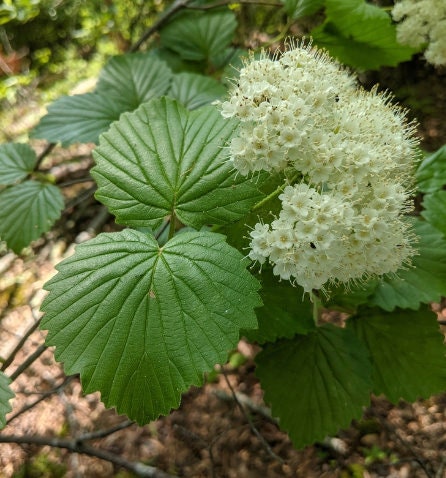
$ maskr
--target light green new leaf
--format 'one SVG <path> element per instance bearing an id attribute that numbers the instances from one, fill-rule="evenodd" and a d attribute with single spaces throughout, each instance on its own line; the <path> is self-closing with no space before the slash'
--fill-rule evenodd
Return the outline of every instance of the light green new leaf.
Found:
<path id="1" fill-rule="evenodd" d="M 227 153 L 224 148 L 237 126 L 236 122 L 223 119 L 216 108 L 209 106 L 190 112 L 175 100 L 163 97 L 144 104 L 134 112 L 125 114 L 101 137 L 99 147 L 93 152 L 96 164 L 91 173 L 98 185 L 96 196 L 116 217 L 116 222 L 134 227 L 156 226 L 168 215 L 173 213 L 185 224 L 197 229 L 206 224 L 220 224 L 234 221 L 242 217 L 261 196 L 253 179 L 247 179 L 236 173 L 227 158 Z"/>
<path id="2" fill-rule="evenodd" d="M 151 53 L 135 53 L 118 56 L 111 59 L 101 72 L 95 92 L 78 95 L 61 97 L 48 107 L 48 113 L 41 120 L 32 133 L 32 137 L 44 138 L 52 142 L 61 142 L 65 146 L 77 142 L 86 143 L 90 142 L 97 143 L 100 134 L 108 129 L 112 122 L 119 119 L 121 113 L 134 110 L 142 103 L 166 93 L 169 89 L 173 71 L 164 62 Z"/>
<path id="3" fill-rule="evenodd" d="M 12 408 L 9 402 L 15 395 L 12 391 L 9 386 L 10 380 L 4 373 L 0 371 L 0 429 L 4 428 L 6 424 L 6 414 L 10 412 Z"/>
<path id="4" fill-rule="evenodd" d="M 97 86 L 95 91 L 105 94 L 110 94 L 114 96 L 122 96 L 128 104 L 126 111 L 131 111 L 137 108 L 141 104 L 153 98 L 159 97 L 165 94 L 169 87 L 172 77 L 172 72 L 166 63 L 149 52 L 150 53 L 135 53 L 122 55 L 111 58 L 100 74 Z"/>
<path id="5" fill-rule="evenodd" d="M 210 77 L 192 73 L 180 73 L 174 75 L 170 90 L 167 95 L 179 101 L 190 110 L 192 110 L 211 103 L 217 99 L 221 98 L 226 93 L 226 89 L 221 83 Z"/>
<path id="6" fill-rule="evenodd" d="M 309 15 L 311 15 L 315 13 L 324 6 L 326 0 L 283 0 L 285 10 L 291 18 L 296 19 Z"/>
<path id="7" fill-rule="evenodd" d="M 373 394 L 384 394 L 391 402 L 396 403 L 401 399 L 412 402 L 420 398 L 427 398 L 432 395 L 446 390 L 446 366 L 445 347 L 443 343 L 444 337 L 440 332 L 436 316 L 429 310 L 410 311 L 404 310 L 397 310 L 391 313 L 384 313 L 377 309 L 362 312 L 357 316 L 347 321 L 348 326 L 367 347 L 372 361 Z"/>
<path id="8" fill-rule="evenodd" d="M 306 334 L 315 328 L 314 321 L 312 315 L 312 305 L 309 300 L 308 295 L 304 295 L 302 287 L 294 287 L 287 281 L 279 281 L 278 277 L 273 275 L 271 269 L 263 271 L 260 278 L 262 286 L 261 293 L 261 297 L 264 305 L 256 311 L 259 324 L 258 329 L 245 331 L 242 333 L 251 341 L 255 341 L 261 343 L 272 342 L 280 338 L 290 338 L 297 334 Z"/>
<path id="9" fill-rule="evenodd" d="M 446 184 L 446 144 L 440 148 L 440 149 L 424 158 L 424 159 L 419 166 L 416 173 L 417 186 L 420 191 L 426 193 L 432 193 L 441 190 Z"/>
<path id="10" fill-rule="evenodd" d="M 357 68 L 369 70 L 376 69 L 382 66 L 394 66 L 403 61 L 409 60 L 418 50 L 399 44 L 396 40 L 396 27 L 392 23 L 391 16 L 379 7 L 363 0 L 326 0 L 326 20 L 323 25 L 315 28 L 311 33 L 316 44 L 327 49 L 331 55 L 337 57 L 341 62 Z"/>
<path id="11" fill-rule="evenodd" d="M 234 36 L 237 25 L 236 19 L 233 13 L 229 11 L 193 11 L 189 11 L 178 15 L 160 31 L 161 45 L 174 51 L 180 55 L 184 60 L 202 61 L 204 60 L 208 61 L 222 52 L 230 45 Z"/>
<path id="12" fill-rule="evenodd" d="M 59 217 L 64 205 L 64 199 L 59 189 L 55 186 L 32 180 L 29 180 L 22 183 L 11 186 L 0 192 L 0 236 L 14 252 L 18 253 L 35 239 L 39 238 L 41 234 L 48 231 Z"/>
<path id="13" fill-rule="evenodd" d="M 254 308 L 261 304 L 257 291 L 260 285 L 247 270 L 242 255 L 226 243 L 223 235 L 205 232 L 178 234 L 161 248 L 153 237 L 134 230 L 125 230 L 117 233 L 105 233 L 77 247 L 74 255 L 58 264 L 58 274 L 44 285 L 49 292 L 41 308 L 45 312 L 41 327 L 49 330 L 46 343 L 56 346 L 55 358 L 63 363 L 68 374 L 80 373 L 84 391 L 88 393 L 99 390 L 105 405 L 115 407 L 142 425 L 178 406 L 181 394 L 191 386 L 201 384 L 204 372 L 211 370 L 215 364 L 226 362 L 228 351 L 237 345 L 240 327 L 256 327 Z"/>
<path id="14" fill-rule="evenodd" d="M 80 95 L 66 96 L 60 98 L 48 106 L 48 113 L 40 121 L 32 132 L 31 137 L 42 138 L 54 143 L 61 142 L 65 146 L 75 143 L 97 143 L 100 134 L 108 129 L 111 123 L 119 118 L 122 112 L 129 110 L 127 101 L 122 97 L 117 97 L 100 93 L 88 93 Z"/>
<path id="15" fill-rule="evenodd" d="M 446 236 L 446 190 L 441 190 L 426 195 L 424 196 L 422 206 L 423 204 L 424 209 L 421 214 L 429 223 L 441 232 Z"/>
<path id="16" fill-rule="evenodd" d="M 26 178 L 28 174 L 32 172 L 37 160 L 35 152 L 28 144 L 16 143 L 8 143 L 0 145 L 0 185 L 9 185 Z"/>
<path id="17" fill-rule="evenodd" d="M 281 428 L 288 432 L 295 446 L 300 448 L 325 438 L 348 426 L 352 419 L 359 418 L 363 412 L 363 407 L 368 405 L 372 386 L 371 375 L 371 366 L 366 349 L 350 330 L 340 328 L 327 324 L 304 336 L 298 336 L 293 339 L 280 341 L 267 347 L 256 358 L 258 376 L 265 394 L 265 401 L 271 404 L 273 416 L 279 417 Z"/>
<path id="18" fill-rule="evenodd" d="M 390 312 L 397 307 L 403 308 L 418 309 L 420 303 L 427 303 L 440 300 L 441 296 L 446 296 L 446 238 L 428 222 L 418 219 L 414 223 L 414 230 L 420 241 L 414 245 L 420 254 L 412 258 L 413 267 L 398 271 L 397 277 L 386 277 L 380 281 L 374 293 L 370 296 L 369 304 L 378 306 Z"/>

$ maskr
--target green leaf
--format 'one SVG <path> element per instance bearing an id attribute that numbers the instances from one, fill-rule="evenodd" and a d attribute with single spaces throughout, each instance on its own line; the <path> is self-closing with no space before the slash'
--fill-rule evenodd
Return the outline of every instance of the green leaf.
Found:
<path id="1" fill-rule="evenodd" d="M 339 429 L 348 427 L 352 419 L 358 418 L 362 415 L 363 407 L 369 405 L 371 386 L 371 365 L 365 348 L 350 330 L 340 328 L 327 324 L 304 336 L 298 336 L 293 339 L 280 341 L 267 347 L 256 358 L 258 375 L 265 393 L 265 401 L 272 404 L 272 413 L 279 418 L 281 427 L 288 432 L 295 446 L 300 448 L 323 439 L 328 435 L 336 434 Z"/>
<path id="2" fill-rule="evenodd" d="M 311 34 L 316 44 L 327 49 L 331 55 L 336 57 L 343 63 L 358 68 L 369 70 L 377 69 L 382 66 L 395 66 L 400 62 L 409 60 L 419 49 L 415 49 L 399 44 L 396 40 L 396 29 L 389 14 L 379 7 L 362 0 L 326 0 L 326 20 L 324 24 L 314 29 Z"/>
<path id="3" fill-rule="evenodd" d="M 148 226 L 157 227 L 166 215 L 174 213 L 185 224 L 197 229 L 206 224 L 220 224 L 234 221 L 242 217 L 261 196 L 254 180 L 245 178 L 235 172 L 227 158 L 227 154 L 224 148 L 237 126 L 235 122 L 223 119 L 217 109 L 211 106 L 190 112 L 172 98 L 160 98 L 144 104 L 136 112 L 124 114 L 101 138 L 99 146 L 94 152 L 96 164 L 91 173 L 98 184 L 96 196 L 116 217 L 116 222 L 134 227 Z"/>
<path id="4" fill-rule="evenodd" d="M 430 224 L 440 231 L 446 236 L 446 190 L 441 190 L 436 192 L 428 194 L 424 196 L 422 204 L 424 209 L 421 214 Z"/>
<path id="5" fill-rule="evenodd" d="M 420 191 L 426 193 L 432 193 L 441 190 L 446 183 L 446 144 L 440 148 L 440 149 L 424 158 L 424 159 L 419 166 L 416 174 L 417 186 Z"/>
<path id="6" fill-rule="evenodd" d="M 315 13 L 325 5 L 325 0 L 283 0 L 285 12 L 293 19 L 296 19 L 311 15 Z"/>
<path id="7" fill-rule="evenodd" d="M 366 283 L 343 284 L 339 284 L 329 288 L 328 293 L 330 294 L 327 300 L 323 300 L 324 307 L 350 313 L 355 313 L 359 306 L 368 302 L 369 298 L 375 291 L 379 283 L 379 279 L 369 279 Z"/>
<path id="8" fill-rule="evenodd" d="M 130 111 L 135 109 L 141 104 L 148 101 L 153 98 L 159 97 L 164 95 L 168 89 L 172 78 L 172 72 L 165 62 L 157 58 L 150 53 L 135 53 L 122 55 L 114 57 L 109 61 L 100 74 L 97 86 L 95 91 L 105 94 L 109 94 L 125 98 L 127 105 L 126 111 Z"/>
<path id="9" fill-rule="evenodd" d="M 0 185 L 8 185 L 13 184 L 27 177 L 32 172 L 37 160 L 34 150 L 27 144 L 14 143 L 8 143 L 0 145 Z"/>
<path id="10" fill-rule="evenodd" d="M 192 11 L 179 14 L 161 30 L 160 34 L 162 46 L 170 49 L 178 53 L 182 59 L 187 60 L 200 61 L 204 60 L 208 61 L 222 52 L 230 45 L 234 36 L 237 25 L 236 19 L 233 13 L 229 11 L 209 11 L 205 12 L 201 11 L 190 12 Z"/>
<path id="11" fill-rule="evenodd" d="M 369 299 L 369 304 L 378 306 L 387 311 L 391 311 L 397 307 L 417 310 L 420 304 L 440 300 L 441 296 L 446 296 L 446 238 L 428 222 L 418 219 L 414 223 L 414 231 L 419 238 L 419 242 L 414 246 L 420 254 L 412 258 L 413 267 L 398 271 L 397 277 L 386 277 L 380 281 L 375 291 Z"/>
<path id="12" fill-rule="evenodd" d="M 168 95 L 182 103 L 187 109 L 192 110 L 210 103 L 222 97 L 226 92 L 226 88 L 217 81 L 212 78 L 197 74 L 189 73 L 180 73 L 174 75 L 170 91 L 169 89 Z"/>
<path id="13" fill-rule="evenodd" d="M 48 107 L 48 114 L 43 117 L 32 133 L 32 137 L 39 138 L 44 138 L 52 142 L 60 142 L 65 146 L 77 142 L 86 143 L 90 142 L 97 143 L 100 134 L 107 130 L 112 122 L 119 119 L 121 113 L 134 110 L 142 103 L 166 93 L 169 89 L 172 76 L 171 70 L 165 63 L 150 53 L 137 53 L 113 57 L 101 72 L 95 92 L 78 95 L 61 97 Z"/>
<path id="14" fill-rule="evenodd" d="M 348 326 L 368 349 L 372 362 L 373 393 L 377 395 L 384 394 L 391 402 L 396 403 L 401 399 L 412 402 L 420 398 L 427 398 L 432 395 L 446 390 L 446 366 L 444 338 L 440 332 L 436 316 L 432 311 L 426 309 L 417 311 L 397 310 L 389 314 L 376 309 L 363 311 L 357 316 L 347 321 Z"/>
<path id="15" fill-rule="evenodd" d="M 11 186 L 0 192 L 0 202 L 2 206 L 0 209 L 0 238 L 6 241 L 8 245 L 14 252 L 19 253 L 22 249 L 30 244 L 34 240 L 40 237 L 42 233 L 47 232 L 59 217 L 64 205 L 64 199 L 59 189 L 55 186 L 31 180 L 12 186 Z"/>
<path id="16" fill-rule="evenodd" d="M 257 316 L 259 325 L 257 330 L 242 331 L 249 341 L 255 341 L 259 343 L 272 342 L 280 338 L 291 338 L 297 334 L 306 334 L 315 328 L 314 321 L 312 315 L 312 305 L 307 295 L 304 295 L 302 287 L 294 287 L 287 281 L 279 281 L 278 277 L 273 275 L 270 269 L 262 272 L 261 279 L 262 288 L 261 295 L 263 306 L 257 310 Z"/>
<path id="17" fill-rule="evenodd" d="M 10 412 L 12 408 L 9 402 L 10 399 L 14 398 L 15 394 L 12 391 L 9 386 L 11 380 L 0 370 L 0 429 L 4 428 L 6 424 L 6 414 Z"/>
<path id="18" fill-rule="evenodd" d="M 40 121 L 30 136 L 36 138 L 43 138 L 51 142 L 61 142 L 64 147 L 74 143 L 97 143 L 100 134 L 108 129 L 111 123 L 119 118 L 122 112 L 128 110 L 125 98 L 97 93 L 87 93 L 82 95 L 66 96 L 60 98 L 48 106 L 48 112 Z"/>
<path id="19" fill-rule="evenodd" d="M 181 393 L 193 385 L 201 385 L 204 372 L 212 370 L 214 364 L 226 362 L 228 352 L 237 345 L 240 327 L 251 328 L 257 326 L 253 308 L 259 305 L 258 283 L 246 269 L 246 262 L 240 253 L 228 245 L 220 234 L 198 232 L 178 234 L 161 248 L 153 237 L 133 230 L 125 230 L 117 233 L 104 233 L 77 247 L 74 255 L 58 264 L 58 274 L 44 285 L 49 292 L 42 305 L 44 313 L 42 327 L 49 330 L 46 343 L 56 346 L 55 358 L 63 363 L 68 374 L 80 373 L 85 393 L 99 390 L 105 405 L 115 407 L 142 425 L 179 405 Z"/>

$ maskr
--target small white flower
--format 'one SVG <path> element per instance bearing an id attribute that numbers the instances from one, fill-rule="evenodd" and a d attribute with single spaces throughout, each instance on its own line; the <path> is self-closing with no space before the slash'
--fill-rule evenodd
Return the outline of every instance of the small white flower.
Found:
<path id="1" fill-rule="evenodd" d="M 425 52 L 425 57 L 428 62 L 438 66 L 446 64 L 446 2 L 443 0 L 401 0 L 396 3 L 392 10 L 392 16 L 395 21 L 399 22 L 397 26 L 397 39 L 400 43 L 415 47 L 427 44 L 427 48 Z"/>
<path id="2" fill-rule="evenodd" d="M 407 211 L 417 141 L 414 135 L 415 125 L 407 122 L 405 111 L 391 104 L 390 95 L 378 93 L 375 87 L 370 93 L 356 87 L 353 77 L 325 54 L 305 44 L 299 44 L 272 60 L 264 56 L 259 60 L 251 59 L 241 71 L 239 82 L 231 91 L 229 100 L 221 104 L 222 116 L 240 119 L 238 135 L 230 141 L 229 150 L 234 166 L 243 175 L 262 170 L 273 172 L 287 171 L 287 177 L 293 169 L 301 176 L 300 183 L 285 186 L 279 197 L 282 207 L 278 216 L 270 225 L 258 223 L 250 233 L 250 258 L 262 264 L 268 260 L 279 278 L 299 283 L 306 292 L 322 288 L 333 282 L 348 282 L 396 271 L 413 256 L 412 236 L 401 216 Z"/>

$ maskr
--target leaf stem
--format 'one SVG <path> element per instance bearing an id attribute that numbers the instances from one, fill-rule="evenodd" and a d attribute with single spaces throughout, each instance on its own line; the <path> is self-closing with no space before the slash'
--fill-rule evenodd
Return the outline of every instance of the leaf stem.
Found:
<path id="1" fill-rule="evenodd" d="M 169 241 L 174 236 L 175 232 L 175 215 L 173 211 L 172 212 L 170 218 L 169 232 L 168 237 Z"/>
<path id="2" fill-rule="evenodd" d="M 291 177 L 291 179 L 287 180 L 282 184 L 278 187 L 271 193 L 256 204 L 255 204 L 251 210 L 251 212 L 255 212 L 257 210 L 261 208 L 270 201 L 278 196 L 284 190 L 286 186 L 291 184 L 300 176 L 299 172 Z"/>
<path id="3" fill-rule="evenodd" d="M 313 319 L 316 326 L 318 325 L 322 303 L 317 290 L 313 290 L 310 294 L 310 299 L 313 305 Z"/>

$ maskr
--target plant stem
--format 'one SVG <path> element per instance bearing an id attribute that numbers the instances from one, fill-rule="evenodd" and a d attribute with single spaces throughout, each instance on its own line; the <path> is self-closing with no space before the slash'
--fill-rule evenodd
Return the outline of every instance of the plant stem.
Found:
<path id="1" fill-rule="evenodd" d="M 175 215 L 173 211 L 170 217 L 170 221 L 168 238 L 169 240 L 174 236 L 175 232 Z"/>
<path id="2" fill-rule="evenodd" d="M 322 303 L 317 290 L 313 290 L 310 294 L 310 299 L 313 305 L 313 319 L 316 326 L 318 325 L 320 315 L 320 311 L 322 307 Z"/>
<path id="3" fill-rule="evenodd" d="M 300 175 L 300 173 L 297 173 L 288 180 L 282 184 L 278 187 L 271 193 L 256 204 L 255 204 L 251 210 L 251 212 L 255 212 L 257 210 L 261 208 L 270 201 L 278 196 L 283 191 L 286 186 L 292 184 Z"/>

